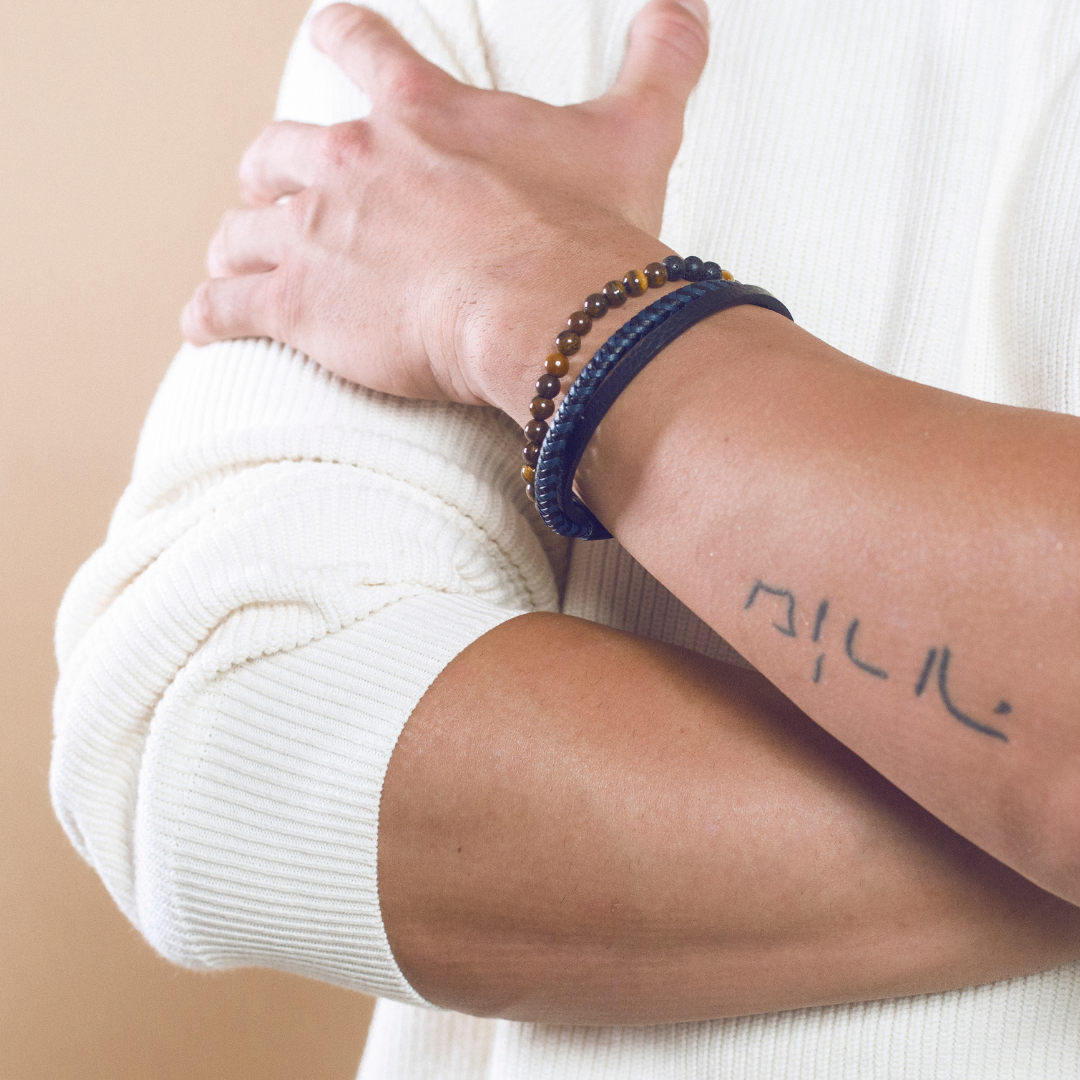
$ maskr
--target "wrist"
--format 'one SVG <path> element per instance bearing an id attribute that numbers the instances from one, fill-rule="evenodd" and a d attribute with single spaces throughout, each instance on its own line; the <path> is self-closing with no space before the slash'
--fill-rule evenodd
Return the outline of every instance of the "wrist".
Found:
<path id="1" fill-rule="evenodd" d="M 458 350 L 463 376 L 475 397 L 504 411 L 522 426 L 530 420 L 529 403 L 535 395 L 535 381 L 543 373 L 545 358 L 555 350 L 555 337 L 566 328 L 570 313 L 581 310 L 586 296 L 602 291 L 605 283 L 675 253 L 648 233 L 620 222 L 616 229 L 565 232 L 541 245 L 537 245 L 491 288 L 490 303 L 471 305 L 460 332 Z M 570 372 L 562 381 L 564 390 L 596 350 L 628 319 L 661 295 L 682 283 L 672 283 L 638 296 L 594 322 L 578 353 L 569 356 Z"/>

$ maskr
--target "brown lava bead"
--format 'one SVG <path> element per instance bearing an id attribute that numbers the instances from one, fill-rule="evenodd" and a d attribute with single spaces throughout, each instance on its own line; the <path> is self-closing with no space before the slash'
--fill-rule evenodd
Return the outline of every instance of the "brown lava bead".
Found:
<path id="1" fill-rule="evenodd" d="M 559 352 L 566 356 L 572 355 L 579 351 L 581 343 L 580 335 L 571 330 L 564 330 L 556 337 L 556 347 Z"/>

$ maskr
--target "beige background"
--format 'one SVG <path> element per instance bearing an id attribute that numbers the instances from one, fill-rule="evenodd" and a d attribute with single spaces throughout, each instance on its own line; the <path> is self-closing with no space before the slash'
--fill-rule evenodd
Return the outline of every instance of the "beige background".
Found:
<path id="1" fill-rule="evenodd" d="M 196 977 L 157 958 L 114 908 L 95 876 L 72 851 L 49 809 L 46 786 L 54 665 L 50 640 L 54 615 L 65 584 L 103 537 L 110 512 L 125 485 L 142 416 L 178 342 L 177 313 L 201 275 L 204 247 L 223 210 L 236 201 L 234 171 L 242 149 L 271 115 L 277 80 L 307 0 L 0 0 L 0 603 L 0 710 L 0 1079 L 5 1080 L 280 1080 L 342 1080 L 354 1076 L 369 1012 L 367 999 L 303 980 L 254 971 Z"/>

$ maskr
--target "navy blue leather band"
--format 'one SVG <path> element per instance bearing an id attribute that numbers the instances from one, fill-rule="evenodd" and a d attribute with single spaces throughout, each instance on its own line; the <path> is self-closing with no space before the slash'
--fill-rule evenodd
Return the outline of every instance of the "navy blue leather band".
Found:
<path id="1" fill-rule="evenodd" d="M 544 438 L 536 466 L 534 488 L 536 506 L 546 524 L 561 535 L 592 540 L 609 538 L 610 534 L 572 490 L 573 479 L 584 450 L 606 412 L 629 382 L 669 343 L 703 318 L 728 308 L 748 304 L 766 308 L 791 319 L 790 311 L 765 289 L 732 281 L 706 280 L 689 284 L 664 296 L 632 318 L 601 346 L 569 389 Z"/>

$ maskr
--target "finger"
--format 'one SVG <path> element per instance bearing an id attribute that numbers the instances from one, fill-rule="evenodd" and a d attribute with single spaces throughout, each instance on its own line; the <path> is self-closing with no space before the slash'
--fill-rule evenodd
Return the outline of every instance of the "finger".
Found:
<path id="1" fill-rule="evenodd" d="M 241 161 L 238 173 L 242 196 L 249 205 L 258 206 L 272 203 L 286 195 L 295 194 L 313 183 L 317 155 L 315 150 L 317 139 L 325 129 L 319 126 L 288 121 L 281 121 L 267 125 L 246 151 Z"/>
<path id="2" fill-rule="evenodd" d="M 270 301 L 273 273 L 265 273 L 203 282 L 184 308 L 181 317 L 181 328 L 184 338 L 194 345 L 203 346 L 217 341 L 235 338 L 275 336 Z"/>
<path id="3" fill-rule="evenodd" d="M 207 269 L 213 279 L 266 272 L 273 269 L 280 263 L 281 235 L 286 223 L 280 206 L 269 206 L 250 209 L 234 209 L 227 212 L 210 243 L 207 258 Z"/>
<path id="4" fill-rule="evenodd" d="M 687 99 L 702 73 L 709 51 L 708 10 L 704 0 L 652 0 L 641 11 L 632 24 L 627 54 L 616 82 L 605 98 L 620 103 L 630 98 L 658 109 L 670 119 L 681 122 Z"/>
<path id="5" fill-rule="evenodd" d="M 450 76 L 423 58 L 385 18 L 366 8 L 340 3 L 325 8 L 312 22 L 312 42 L 333 60 L 372 100 L 373 104 L 388 103 L 414 104 L 435 99 L 459 84 Z"/>

